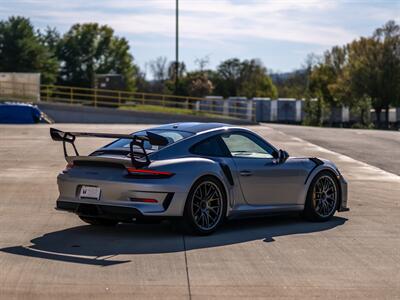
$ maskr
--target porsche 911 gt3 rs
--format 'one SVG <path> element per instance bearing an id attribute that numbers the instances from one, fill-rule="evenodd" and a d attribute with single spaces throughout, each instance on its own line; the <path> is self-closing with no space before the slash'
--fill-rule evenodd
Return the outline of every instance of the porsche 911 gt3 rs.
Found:
<path id="1" fill-rule="evenodd" d="M 209 234 L 215 231 L 225 219 L 245 216 L 298 211 L 311 221 L 327 221 L 338 211 L 347 211 L 347 183 L 335 165 L 330 161 L 314 157 L 306 158 L 289 157 L 287 151 L 279 150 L 252 131 L 240 127 L 217 123 L 176 123 L 161 126 L 129 134 L 92 133 L 82 132 L 65 132 L 51 128 L 50 133 L 53 140 L 62 142 L 67 165 L 57 178 L 60 196 L 57 200 L 57 209 L 75 213 L 85 222 L 95 225 L 114 225 L 120 222 L 173 218 L 179 219 L 184 226 L 196 234 Z M 80 155 L 74 143 L 77 137 L 94 137 L 115 139 L 87 156 Z M 67 144 L 71 145 L 75 155 L 68 155 Z"/>

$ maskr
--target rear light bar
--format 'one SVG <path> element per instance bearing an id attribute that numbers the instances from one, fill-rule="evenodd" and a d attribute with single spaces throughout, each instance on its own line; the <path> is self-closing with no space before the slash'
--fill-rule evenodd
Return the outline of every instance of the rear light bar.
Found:
<path id="1" fill-rule="evenodd" d="M 157 203 L 159 202 L 155 199 L 147 198 L 130 198 L 130 201 L 134 202 L 149 203 Z"/>
<path id="2" fill-rule="evenodd" d="M 176 174 L 173 173 L 164 171 L 160 171 L 148 169 L 137 169 L 133 167 L 129 167 L 127 168 L 128 174 L 129 176 L 135 178 L 150 178 L 154 179 L 161 178 L 169 178 Z"/>

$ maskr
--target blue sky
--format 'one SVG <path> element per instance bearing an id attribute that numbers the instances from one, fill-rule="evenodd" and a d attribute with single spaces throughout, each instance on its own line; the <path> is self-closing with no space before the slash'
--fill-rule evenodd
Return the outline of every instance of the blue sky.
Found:
<path id="1" fill-rule="evenodd" d="M 180 57 L 190 69 L 195 67 L 195 59 L 209 56 L 209 67 L 214 67 L 223 60 L 231 57 L 248 58 L 260 58 L 270 71 L 290 71 L 300 67 L 309 53 L 319 54 L 334 45 L 342 45 L 362 35 L 370 35 L 374 29 L 382 25 L 391 18 L 400 24 L 400 0 L 355 0 L 351 1 L 319 0 L 194 0 L 180 0 Z M 111 25 L 117 35 L 127 37 L 136 62 L 141 68 L 146 69 L 146 63 L 159 56 L 165 56 L 172 60 L 174 55 L 175 18 L 175 0 L 56 0 L 0 0 L 0 18 L 5 19 L 12 15 L 21 15 L 29 18 L 37 28 L 57 27 L 60 32 L 65 32 L 73 23 L 94 22 Z"/>

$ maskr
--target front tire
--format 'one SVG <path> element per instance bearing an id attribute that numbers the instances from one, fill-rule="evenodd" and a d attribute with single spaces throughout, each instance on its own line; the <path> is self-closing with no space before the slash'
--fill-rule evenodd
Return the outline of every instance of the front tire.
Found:
<path id="1" fill-rule="evenodd" d="M 222 184 L 218 180 L 210 176 L 209 176 L 198 179 L 190 190 L 185 206 L 183 220 L 186 231 L 199 235 L 208 235 L 212 233 L 223 223 L 226 213 L 226 195 Z"/>
<path id="2" fill-rule="evenodd" d="M 116 220 L 102 218 L 90 217 L 79 216 L 80 219 L 86 223 L 91 225 L 100 226 L 114 226 L 118 224 L 118 221 Z"/>
<path id="3" fill-rule="evenodd" d="M 323 171 L 318 174 L 314 178 L 310 185 L 307 195 L 306 203 L 305 204 L 304 215 L 308 220 L 320 222 L 327 221 L 331 219 L 337 209 L 339 201 L 339 187 L 336 178 L 329 171 Z"/>

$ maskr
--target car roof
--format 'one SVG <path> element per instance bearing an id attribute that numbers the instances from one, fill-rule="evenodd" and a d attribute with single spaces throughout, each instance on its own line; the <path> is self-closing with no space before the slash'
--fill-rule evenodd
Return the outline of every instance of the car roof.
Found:
<path id="1" fill-rule="evenodd" d="M 214 129 L 222 128 L 227 127 L 233 127 L 232 125 L 223 123 L 214 123 L 192 122 L 177 122 L 179 123 L 175 123 L 167 124 L 149 129 L 150 130 L 161 130 L 159 129 L 167 130 L 173 130 L 190 132 L 195 134 Z"/>
<path id="2" fill-rule="evenodd" d="M 41 116 L 41 111 L 35 106 L 29 104 L 21 103 L 13 103 L 8 102 L 0 104 L 0 124 L 32 124 L 37 123 Z"/>
<path id="3" fill-rule="evenodd" d="M 31 108 L 38 109 L 37 106 L 27 103 L 17 102 L 5 101 L 7 102 L 2 102 L 0 103 L 1 107 L 27 107 Z"/>

